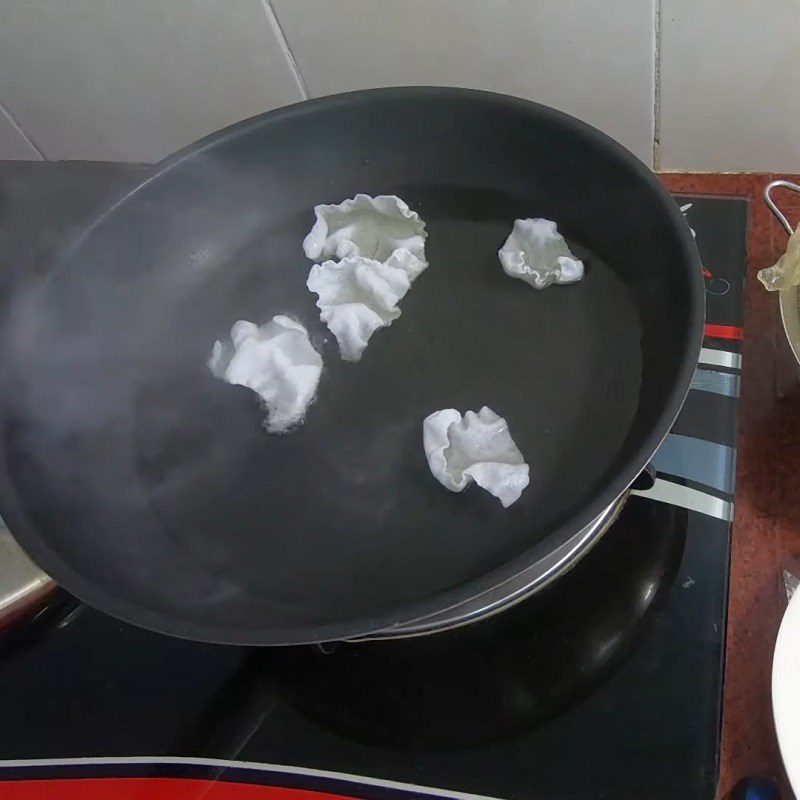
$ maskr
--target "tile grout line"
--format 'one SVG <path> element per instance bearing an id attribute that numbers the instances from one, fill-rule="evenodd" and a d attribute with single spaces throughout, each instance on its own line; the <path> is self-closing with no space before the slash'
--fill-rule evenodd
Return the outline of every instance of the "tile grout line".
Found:
<path id="1" fill-rule="evenodd" d="M 288 61 L 289 67 L 300 91 L 303 100 L 309 99 L 309 94 L 307 86 L 291 48 L 273 7 L 270 0 L 261 0 L 261 4 L 263 8 L 268 21 L 282 48 L 284 55 Z"/>
<path id="2" fill-rule="evenodd" d="M 652 152 L 653 170 L 658 171 L 661 167 L 661 70 L 662 6 L 662 0 L 654 0 L 653 39 L 653 67 L 654 79 L 653 102 L 653 145 Z"/>
<path id="3" fill-rule="evenodd" d="M 27 142 L 36 152 L 43 161 L 48 160 L 44 153 L 41 149 L 27 133 L 5 104 L 0 99 L 0 115 L 5 116 Z"/>

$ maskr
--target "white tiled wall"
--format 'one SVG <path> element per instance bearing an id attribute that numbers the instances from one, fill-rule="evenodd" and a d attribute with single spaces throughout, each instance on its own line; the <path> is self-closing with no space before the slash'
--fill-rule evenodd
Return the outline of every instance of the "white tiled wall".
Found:
<path id="1" fill-rule="evenodd" d="M 492 90 L 537 100 L 577 115 L 614 136 L 645 161 L 651 159 L 653 132 L 653 10 L 651 0 L 559 0 L 378 0 L 372 3 L 361 0 L 272 0 L 275 10 L 312 96 L 374 86 L 432 84 L 462 86 Z"/>
<path id="2" fill-rule="evenodd" d="M 0 105 L 0 158 L 23 160 L 41 160 L 41 155 L 15 122 L 7 110 Z"/>
<path id="3" fill-rule="evenodd" d="M 153 161 L 216 129 L 267 109 L 302 99 L 299 86 L 261 0 L 0 0 L 0 100 L 48 158 Z"/>
<path id="4" fill-rule="evenodd" d="M 0 0 L 0 158 L 76 158 L 154 161 L 213 130 L 256 113 L 312 96 L 371 86 L 411 84 L 444 84 L 491 89 L 538 100 L 577 115 L 611 134 L 649 164 L 655 147 L 658 168 L 681 170 L 769 170 L 800 173 L 800 0 L 732 3 L 724 0 L 274 0 Z"/>
<path id="5" fill-rule="evenodd" d="M 660 143 L 662 168 L 710 171 L 753 171 L 800 172 L 800 0 L 771 0 L 764 2 L 717 0 L 661 0 L 662 22 Z"/>

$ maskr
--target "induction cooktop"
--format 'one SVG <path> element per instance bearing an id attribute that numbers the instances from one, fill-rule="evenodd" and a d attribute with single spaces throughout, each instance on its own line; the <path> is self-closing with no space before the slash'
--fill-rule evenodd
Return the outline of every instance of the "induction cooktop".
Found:
<path id="1" fill-rule="evenodd" d="M 192 643 L 151 633 L 101 615 L 60 592 L 38 616 L 4 633 L 0 646 L 0 797 L 314 798 L 310 793 L 361 798 L 483 796 L 513 800 L 599 798 L 713 798 L 716 789 L 735 457 L 746 247 L 747 203 L 742 200 L 678 197 L 702 255 L 707 297 L 706 338 L 685 407 L 653 461 L 658 474 L 654 487 L 631 498 L 610 530 L 574 569 L 538 594 L 493 617 L 456 630 L 413 639 L 274 649 L 253 649 Z"/>

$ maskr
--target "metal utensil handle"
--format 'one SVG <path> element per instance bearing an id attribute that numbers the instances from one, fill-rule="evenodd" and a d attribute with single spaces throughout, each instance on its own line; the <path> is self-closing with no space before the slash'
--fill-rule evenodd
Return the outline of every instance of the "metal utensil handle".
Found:
<path id="1" fill-rule="evenodd" d="M 785 216 L 777 206 L 771 196 L 772 190 L 776 188 L 786 188 L 795 192 L 800 193 L 800 185 L 784 180 L 776 180 L 769 183 L 765 188 L 763 194 L 765 201 L 767 205 L 786 231 L 789 236 L 793 235 L 794 230 Z"/>

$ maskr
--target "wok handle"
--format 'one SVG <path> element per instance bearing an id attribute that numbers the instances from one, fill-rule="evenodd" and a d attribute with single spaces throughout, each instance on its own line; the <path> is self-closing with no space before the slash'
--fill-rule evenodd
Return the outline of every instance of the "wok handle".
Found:
<path id="1" fill-rule="evenodd" d="M 647 491 L 653 488 L 656 478 L 657 473 L 655 468 L 652 463 L 649 463 L 636 478 L 631 485 L 630 489 L 634 491 Z"/>
<path id="2" fill-rule="evenodd" d="M 785 188 L 795 192 L 800 193 L 800 185 L 785 180 L 779 179 L 771 182 L 766 186 L 763 193 L 764 199 L 767 205 L 786 231 L 789 236 L 793 235 L 794 230 L 782 211 L 778 208 L 771 195 L 772 191 L 777 188 Z"/>
<path id="3" fill-rule="evenodd" d="M 0 520 L 0 630 L 28 616 L 35 610 L 41 607 L 56 588 L 56 583 L 45 573 L 34 564 L 13 538 L 7 527 Z"/>

